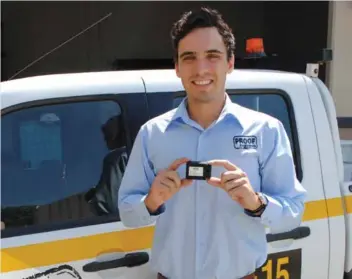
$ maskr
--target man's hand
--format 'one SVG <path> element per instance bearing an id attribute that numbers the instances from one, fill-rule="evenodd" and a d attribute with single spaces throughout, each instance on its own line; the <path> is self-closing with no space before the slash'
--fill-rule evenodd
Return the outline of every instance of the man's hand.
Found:
<path id="1" fill-rule="evenodd" d="M 230 162 L 226 160 L 213 160 L 206 162 L 213 166 L 220 166 L 224 167 L 227 171 L 223 172 L 220 178 L 212 177 L 206 181 L 210 184 L 210 185 L 221 188 L 226 191 L 233 200 L 239 203 L 242 207 L 246 209 L 253 210 L 257 209 L 261 204 L 260 200 L 254 191 L 245 172 Z"/>
<path id="2" fill-rule="evenodd" d="M 166 169 L 159 172 L 153 182 L 150 190 L 145 200 L 145 203 L 150 212 L 154 212 L 163 204 L 178 192 L 182 188 L 188 186 L 192 183 L 192 180 L 182 179 L 181 180 L 177 172 L 178 167 L 190 160 L 186 158 L 181 158 L 176 160 Z"/>

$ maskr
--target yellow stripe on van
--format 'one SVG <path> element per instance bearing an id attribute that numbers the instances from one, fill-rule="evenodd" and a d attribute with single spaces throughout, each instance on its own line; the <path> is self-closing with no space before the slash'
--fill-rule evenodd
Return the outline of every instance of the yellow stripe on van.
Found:
<path id="1" fill-rule="evenodd" d="M 344 199 L 345 201 L 346 211 L 348 214 L 352 214 L 352 195 L 348 195 L 350 196 L 345 196 Z"/>
<path id="2" fill-rule="evenodd" d="M 35 267 L 57 264 L 63 262 L 70 262 L 90 258 L 94 258 L 98 255 L 103 253 L 124 252 L 147 249 L 151 247 L 154 227 L 143 227 L 143 228 L 106 233 L 76 238 L 48 242 L 4 249 L 1 250 L 1 271 L 5 272 Z"/>
<path id="3" fill-rule="evenodd" d="M 152 246 L 154 227 L 146 227 L 135 229 L 108 233 L 62 240 L 48 242 L 17 247 L 1 249 L 1 272 L 6 272 L 24 269 L 57 264 L 61 263 L 93 258 L 102 253 L 121 252 L 127 252 L 147 249 Z M 303 218 L 304 222 L 332 217 L 340 216 L 344 214 L 343 204 L 341 198 L 332 198 L 332 199 L 307 202 Z M 352 214 L 352 196 L 345 196 L 345 204 L 348 214 Z"/>
<path id="4" fill-rule="evenodd" d="M 343 204 L 341 198 L 332 198 L 332 199 L 307 202 L 305 205 L 305 211 L 303 217 L 303 221 L 309 221 L 331 217 L 340 216 L 344 214 Z"/>

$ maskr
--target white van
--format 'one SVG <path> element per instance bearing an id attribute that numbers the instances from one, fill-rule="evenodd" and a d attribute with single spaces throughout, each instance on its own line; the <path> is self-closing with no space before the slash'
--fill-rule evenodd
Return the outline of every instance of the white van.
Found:
<path id="1" fill-rule="evenodd" d="M 155 279 L 156 275 L 149 270 L 149 252 L 152 245 L 153 225 L 135 229 L 125 228 L 121 222 L 116 203 L 116 193 L 135 138 L 140 126 L 148 120 L 177 106 L 185 94 L 181 82 L 172 70 L 153 70 L 64 74 L 30 77 L 1 83 L 1 223 L 1 274 L 4 279 L 54 278 L 113 279 Z M 343 164 L 334 103 L 328 90 L 321 81 L 301 74 L 259 70 L 235 70 L 227 79 L 227 91 L 232 100 L 242 105 L 274 116 L 283 123 L 291 141 L 298 178 L 309 192 L 301 226 L 293 231 L 273 235 L 268 228 L 267 239 L 270 254 L 265 264 L 257 270 L 257 279 L 352 279 L 352 185 L 343 182 Z M 103 178 L 112 183 L 101 183 Z"/>

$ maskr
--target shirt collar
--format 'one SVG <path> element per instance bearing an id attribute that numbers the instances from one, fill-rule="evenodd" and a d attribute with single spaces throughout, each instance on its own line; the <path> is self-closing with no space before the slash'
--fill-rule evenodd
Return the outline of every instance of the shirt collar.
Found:
<path id="1" fill-rule="evenodd" d="M 185 123 L 188 119 L 190 119 L 188 114 L 187 107 L 187 97 L 185 97 L 178 106 L 175 111 L 170 120 L 169 126 L 172 122 L 182 119 Z"/>
<path id="2" fill-rule="evenodd" d="M 244 124 L 243 121 L 244 120 L 241 116 L 242 111 L 242 107 L 232 102 L 232 101 L 227 93 L 226 92 L 225 99 L 225 103 L 221 113 L 217 121 L 217 122 L 227 118 L 229 117 L 235 119 L 241 127 L 242 129 Z M 176 109 L 169 122 L 166 128 L 168 128 L 172 123 L 181 119 L 183 122 L 187 123 L 190 121 L 192 121 L 189 116 L 187 109 L 187 97 L 185 97 Z"/>

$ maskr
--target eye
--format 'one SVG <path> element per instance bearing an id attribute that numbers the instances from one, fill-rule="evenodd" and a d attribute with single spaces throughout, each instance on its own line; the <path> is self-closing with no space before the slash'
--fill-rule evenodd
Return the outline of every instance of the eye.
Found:
<path id="1" fill-rule="evenodd" d="M 208 58 L 213 60 L 221 58 L 220 57 L 220 56 L 216 54 L 210 54 L 209 53 Z"/>
<path id="2" fill-rule="evenodd" d="M 194 60 L 194 56 L 186 56 L 182 59 L 185 61 L 189 61 Z"/>

